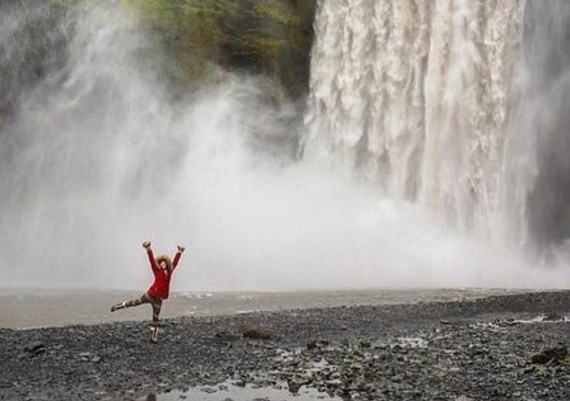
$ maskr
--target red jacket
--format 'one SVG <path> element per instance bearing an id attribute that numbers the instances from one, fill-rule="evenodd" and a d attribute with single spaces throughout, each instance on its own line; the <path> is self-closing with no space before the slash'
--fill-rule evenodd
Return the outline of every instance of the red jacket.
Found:
<path id="1" fill-rule="evenodd" d="M 154 257 L 152 249 L 148 249 L 147 253 L 152 270 L 154 274 L 154 281 L 147 291 L 147 294 L 152 297 L 162 299 L 167 299 L 169 296 L 169 290 L 171 277 L 179 261 L 181 256 L 181 252 L 177 252 L 172 263 L 173 267 L 171 271 L 167 269 L 161 269 L 158 265 Z"/>

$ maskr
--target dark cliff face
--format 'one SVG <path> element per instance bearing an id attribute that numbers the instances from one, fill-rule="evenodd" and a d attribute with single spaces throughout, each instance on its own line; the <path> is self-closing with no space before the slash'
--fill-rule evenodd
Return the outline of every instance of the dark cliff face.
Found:
<path id="1" fill-rule="evenodd" d="M 555 0 L 547 2 L 533 0 L 528 2 L 525 12 L 525 26 L 523 44 L 524 59 L 529 73 L 529 88 L 522 105 L 528 105 L 532 118 L 524 129 L 532 129 L 536 138 L 537 174 L 531 191 L 528 198 L 528 219 L 531 237 L 540 248 L 546 248 L 566 242 L 570 239 L 570 136 L 570 115 L 567 110 L 570 99 L 570 77 L 567 72 L 570 68 L 570 2 L 563 0 Z"/>
<path id="2" fill-rule="evenodd" d="M 130 13 L 140 18 L 142 27 L 146 30 L 150 40 L 149 46 L 158 48 L 146 55 L 155 58 L 161 53 L 165 56 L 165 75 L 183 91 L 194 84 L 209 79 L 218 65 L 228 70 L 265 75 L 281 85 L 290 96 L 294 98 L 307 92 L 308 87 L 310 56 L 313 34 L 312 28 L 317 0 L 123 0 L 119 3 Z M 95 0 L 32 0 L 24 2 L 17 0 L 0 1 L 0 117 L 10 115 L 21 96 L 28 88 L 66 64 L 67 44 L 73 34 L 73 18 L 66 18 L 74 5 L 88 3 Z"/>
<path id="3" fill-rule="evenodd" d="M 166 53 L 170 75 L 177 83 L 190 83 L 204 79 L 211 73 L 215 64 L 227 69 L 267 75 L 281 85 L 293 98 L 307 92 L 309 78 L 310 54 L 313 37 L 313 22 L 317 0 L 127 0 L 127 7 L 137 13 Z"/>

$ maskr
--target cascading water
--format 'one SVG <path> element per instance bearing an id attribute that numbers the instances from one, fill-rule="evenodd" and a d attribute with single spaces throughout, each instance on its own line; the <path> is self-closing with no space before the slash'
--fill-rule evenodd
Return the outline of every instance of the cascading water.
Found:
<path id="1" fill-rule="evenodd" d="M 316 41 L 314 45 L 307 134 L 305 140 L 305 153 L 356 167 L 383 184 L 390 196 L 417 202 L 446 220 L 469 231 L 492 227 L 501 208 L 501 181 L 504 164 L 505 144 L 509 136 L 511 110 L 514 106 L 515 76 L 523 29 L 524 1 L 420 0 L 331 0 L 321 2 L 316 25 Z"/>
<path id="2" fill-rule="evenodd" d="M 313 62 L 312 93 L 304 160 L 294 161 L 298 112 L 263 81 L 225 74 L 218 84 L 206 85 L 186 98 L 170 97 L 154 45 L 136 20 L 115 1 L 78 2 L 79 6 L 54 10 L 29 9 L 24 13 L 5 7 L 0 14 L 0 69 L 23 73 L 2 75 L 1 88 L 9 88 L 9 100 L 2 99 L 0 130 L 0 266 L 3 286 L 73 286 L 143 288 L 150 277 L 140 243 L 150 237 L 159 253 L 171 250 L 178 243 L 189 246 L 184 266 L 177 273 L 174 289 L 260 289 L 489 286 L 496 287 L 561 286 L 564 273 L 530 268 L 519 254 L 451 232 L 405 197 L 442 210 L 449 206 L 456 219 L 468 224 L 492 211 L 504 142 L 502 131 L 508 120 L 513 52 L 520 40 L 520 4 L 513 2 L 480 3 L 472 2 L 331 2 L 322 3 Z M 385 189 L 347 176 L 346 170 L 315 165 L 311 156 L 319 152 L 349 161 L 386 185 Z M 433 77 L 434 89 L 427 90 L 426 77 Z M 438 109 L 447 119 L 438 121 Z M 466 17 L 478 12 L 476 21 Z M 43 42 L 41 53 L 34 47 Z M 359 18 L 371 25 L 355 23 Z"/>

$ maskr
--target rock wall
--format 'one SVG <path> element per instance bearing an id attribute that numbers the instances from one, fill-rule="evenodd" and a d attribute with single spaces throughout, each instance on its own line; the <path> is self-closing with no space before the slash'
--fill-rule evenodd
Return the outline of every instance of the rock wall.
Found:
<path id="1" fill-rule="evenodd" d="M 297 97 L 307 92 L 308 87 L 310 57 L 313 35 L 313 22 L 317 0 L 120 0 L 121 5 L 141 20 L 142 26 L 147 28 L 151 40 L 166 57 L 166 75 L 183 91 L 189 86 L 215 76 L 216 65 L 229 70 L 264 74 L 280 84 L 291 97 Z M 0 60 L 0 123 L 3 115 L 9 115 L 23 92 L 40 79 L 65 64 L 67 42 L 73 34 L 73 26 L 66 17 L 74 5 L 96 0 L 30 0 L 26 2 L 7 0 L 0 3 L 0 50 L 4 55 Z M 145 55 L 154 60 L 158 54 Z M 19 46 L 5 46 L 18 41 Z"/>
<path id="2" fill-rule="evenodd" d="M 213 71 L 212 65 L 219 65 L 227 69 L 265 74 L 281 84 L 293 98 L 306 92 L 308 87 L 311 48 L 313 36 L 313 22 L 317 0 L 124 0 L 124 4 L 139 15 L 166 52 L 169 62 L 169 73 L 177 82 L 189 83 L 204 79 Z"/>

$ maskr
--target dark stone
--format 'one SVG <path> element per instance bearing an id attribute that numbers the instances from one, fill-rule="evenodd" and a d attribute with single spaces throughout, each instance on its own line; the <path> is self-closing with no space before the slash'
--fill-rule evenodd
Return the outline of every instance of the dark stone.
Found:
<path id="1" fill-rule="evenodd" d="M 551 314 L 547 314 L 544 318 L 543 321 L 553 322 L 554 321 L 563 321 L 564 319 L 565 318 L 561 315 L 557 313 L 549 313 Z"/>
<path id="2" fill-rule="evenodd" d="M 266 340 L 271 339 L 271 333 L 265 328 L 259 326 L 243 325 L 239 329 L 240 333 L 242 334 L 243 338 L 250 339 L 259 339 Z"/>
<path id="3" fill-rule="evenodd" d="M 568 351 L 566 347 L 562 345 L 558 347 L 549 348 L 545 349 L 538 353 L 532 356 L 531 362 L 534 364 L 561 363 L 568 355 Z"/>
<path id="4" fill-rule="evenodd" d="M 35 341 L 28 344 L 24 347 L 24 350 L 31 353 L 36 353 L 40 350 L 45 348 L 43 344 L 44 343 L 42 343 L 38 341 Z"/>
<path id="5" fill-rule="evenodd" d="M 329 345 L 329 341 L 325 340 L 314 340 L 307 343 L 306 348 L 308 350 L 313 350 L 317 348 L 320 348 L 325 347 Z"/>
<path id="6" fill-rule="evenodd" d="M 289 391 L 293 394 L 299 393 L 298 392 L 303 384 L 302 382 L 301 382 L 297 379 L 291 379 L 287 381 Z"/>
<path id="7" fill-rule="evenodd" d="M 222 332 L 217 332 L 213 337 L 217 340 L 224 341 L 228 341 L 228 342 L 232 341 L 236 341 L 240 339 L 240 336 L 235 334 L 228 331 L 220 331 Z"/>

